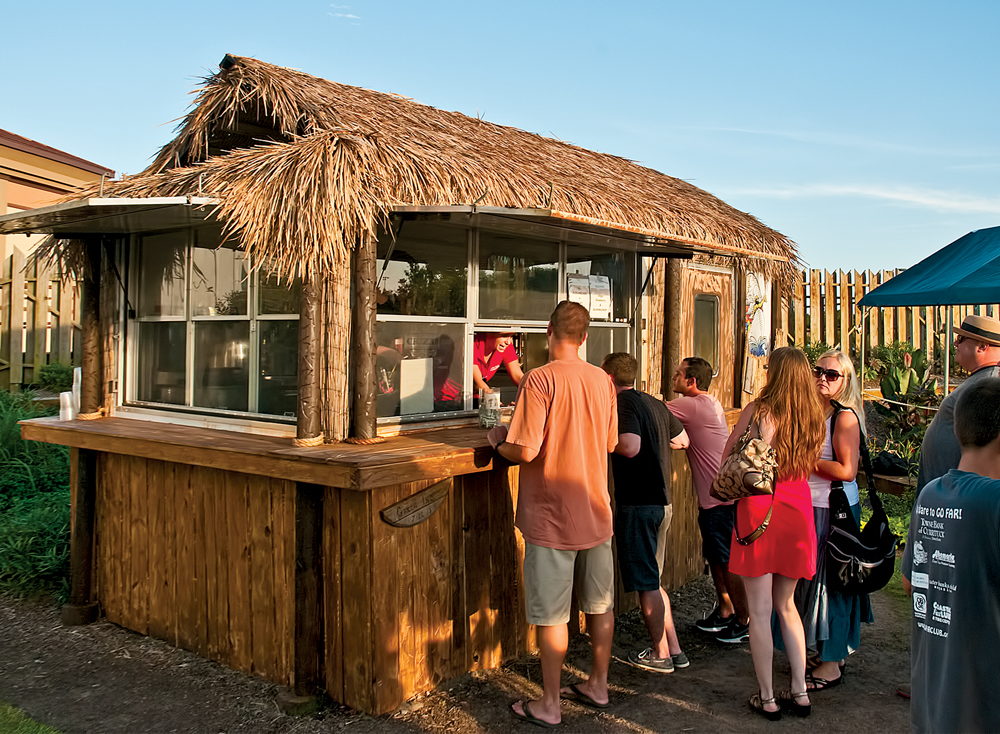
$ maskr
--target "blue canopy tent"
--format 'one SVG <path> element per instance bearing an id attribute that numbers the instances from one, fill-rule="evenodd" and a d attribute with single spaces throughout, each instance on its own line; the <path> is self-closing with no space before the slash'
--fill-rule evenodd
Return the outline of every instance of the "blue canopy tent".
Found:
<path id="1" fill-rule="evenodd" d="M 929 306 L 946 305 L 974 305 L 1000 303 L 1000 226 L 970 232 L 865 295 L 858 304 L 863 307 Z M 948 388 L 950 365 L 950 350 L 945 350 L 945 392 Z M 951 310 L 948 310 L 948 332 L 952 331 Z"/>

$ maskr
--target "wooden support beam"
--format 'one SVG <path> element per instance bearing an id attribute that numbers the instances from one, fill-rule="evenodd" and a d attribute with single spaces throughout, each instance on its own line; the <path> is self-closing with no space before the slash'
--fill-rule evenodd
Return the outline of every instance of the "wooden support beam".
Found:
<path id="1" fill-rule="evenodd" d="M 70 459 L 75 463 L 75 480 L 71 487 L 73 516 L 70 546 L 70 591 L 69 602 L 61 608 L 61 619 L 64 625 L 84 625 L 96 621 L 98 614 L 98 604 L 92 600 L 93 585 L 97 460 L 97 452 L 73 448 Z"/>
<path id="2" fill-rule="evenodd" d="M 307 715 L 318 709 L 318 694 L 323 684 L 323 642 L 324 614 L 322 553 L 324 508 L 323 503 L 325 488 L 317 485 L 296 482 L 295 493 L 295 551 L 293 661 L 293 684 L 291 688 L 280 692 L 277 698 L 278 706 L 288 715 Z"/>
<path id="3" fill-rule="evenodd" d="M 376 435 L 375 331 L 376 301 L 375 287 L 376 275 L 376 243 L 373 237 L 363 237 L 359 242 L 353 257 L 354 282 L 353 329 L 351 356 L 354 370 L 354 400 L 352 414 L 352 438 L 373 439 Z"/>
<path id="4" fill-rule="evenodd" d="M 320 383 L 320 360 L 322 313 L 322 298 L 318 282 L 312 279 L 303 283 L 298 330 L 298 370 L 297 439 L 311 439 L 322 436 L 320 401 L 321 394 Z"/>
<path id="5" fill-rule="evenodd" d="M 97 240 L 85 243 L 85 269 L 81 292 L 82 361 L 82 377 L 80 403 L 80 414 L 90 414 L 98 411 L 103 404 L 100 313 L 100 296 L 99 281 L 102 270 L 102 244 Z"/>
<path id="6" fill-rule="evenodd" d="M 683 265 L 681 260 L 674 258 L 667 259 L 664 304 L 665 309 L 664 356 L 662 367 L 661 385 L 665 391 L 671 385 L 673 372 L 683 357 L 681 341 L 681 320 L 683 312 L 682 271 Z"/>

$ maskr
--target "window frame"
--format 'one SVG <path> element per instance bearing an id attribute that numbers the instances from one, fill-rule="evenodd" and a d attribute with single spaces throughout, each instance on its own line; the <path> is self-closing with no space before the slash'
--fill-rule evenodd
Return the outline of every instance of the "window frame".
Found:
<path id="1" fill-rule="evenodd" d="M 268 321 L 299 322 L 299 313 L 280 314 L 260 313 L 259 286 L 263 274 L 253 270 L 251 262 L 247 258 L 247 314 L 223 315 L 193 315 L 191 291 L 194 248 L 203 245 L 208 240 L 199 240 L 199 236 L 212 230 L 210 226 L 186 227 L 130 234 L 124 243 L 123 250 L 128 292 L 138 294 L 141 280 L 141 259 L 142 239 L 153 235 L 176 234 L 184 240 L 184 271 L 183 316 L 142 316 L 125 311 L 122 320 L 124 331 L 121 378 L 124 382 L 121 404 L 124 409 L 152 410 L 269 423 L 294 424 L 297 417 L 259 412 L 260 368 L 260 330 L 257 323 Z M 195 377 L 195 338 L 196 323 L 247 322 L 249 354 L 247 360 L 247 410 L 243 411 L 194 405 Z M 142 323 L 185 323 L 184 404 L 177 404 L 137 399 L 140 366 L 139 333 Z"/>
<path id="2" fill-rule="evenodd" d="M 465 323 L 464 363 L 466 367 L 462 378 L 463 408 L 459 410 L 408 415 L 379 416 L 376 423 L 381 428 L 475 416 L 472 371 L 474 337 L 476 333 L 502 330 L 507 332 L 545 334 L 549 319 L 538 320 L 528 319 L 513 320 L 487 319 L 479 317 L 479 282 L 480 236 L 483 231 L 512 235 L 527 241 L 537 240 L 557 245 L 558 269 L 556 303 L 567 298 L 566 278 L 569 252 L 576 246 L 602 250 L 608 253 L 620 252 L 626 260 L 624 270 L 626 282 L 622 284 L 628 319 L 621 321 L 605 321 L 592 322 L 589 329 L 613 329 L 625 332 L 629 352 L 641 360 L 641 351 L 638 343 L 641 335 L 636 327 L 642 257 L 636 252 L 597 244 L 573 237 L 572 231 L 564 229 L 550 232 L 538 231 L 522 232 L 518 229 L 481 221 L 475 217 L 458 220 L 445 214 L 441 219 L 435 219 L 438 223 L 463 229 L 466 233 L 467 266 L 466 271 L 466 315 L 462 317 L 422 316 L 387 314 L 376 314 L 376 322 L 406 323 Z"/>
<path id="3" fill-rule="evenodd" d="M 695 292 L 692 302 L 692 352 L 696 352 L 697 336 L 697 305 L 699 301 L 714 303 L 715 316 L 713 324 L 713 334 L 714 354 L 711 360 L 707 356 L 695 353 L 694 356 L 701 357 L 713 364 L 713 377 L 717 377 L 720 373 L 721 365 L 719 364 L 721 355 L 721 299 L 718 294 L 709 292 Z"/>

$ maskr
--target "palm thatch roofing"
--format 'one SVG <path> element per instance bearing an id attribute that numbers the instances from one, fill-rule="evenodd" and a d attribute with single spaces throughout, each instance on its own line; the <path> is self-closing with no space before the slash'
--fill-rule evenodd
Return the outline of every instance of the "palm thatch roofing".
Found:
<path id="1" fill-rule="evenodd" d="M 190 195 L 218 197 L 218 215 L 230 234 L 242 242 L 252 261 L 263 262 L 276 274 L 310 276 L 342 265 L 355 243 L 376 233 L 394 207 L 470 205 L 554 210 L 662 240 L 694 244 L 714 253 L 739 253 L 741 264 L 784 281 L 798 262 L 794 242 L 752 217 L 691 184 L 621 158 L 450 111 L 440 110 L 400 96 L 336 83 L 251 58 L 226 56 L 215 74 L 206 79 L 174 139 L 161 150 L 143 173 L 104 185 L 103 196 L 141 197 Z"/>

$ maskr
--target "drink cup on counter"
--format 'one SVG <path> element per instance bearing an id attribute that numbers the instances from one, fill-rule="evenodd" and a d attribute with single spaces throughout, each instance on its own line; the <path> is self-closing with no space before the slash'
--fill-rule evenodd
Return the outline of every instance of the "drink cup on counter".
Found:
<path id="1" fill-rule="evenodd" d="M 500 392 L 495 392 L 485 393 L 481 392 L 479 404 L 479 419 L 480 427 L 488 429 L 500 424 L 501 420 Z"/>
<path id="2" fill-rule="evenodd" d="M 60 402 L 60 409 L 59 416 L 60 420 L 65 421 L 74 420 L 76 416 L 77 412 L 74 405 L 74 395 L 72 391 L 60 392 L 59 398 Z"/>

